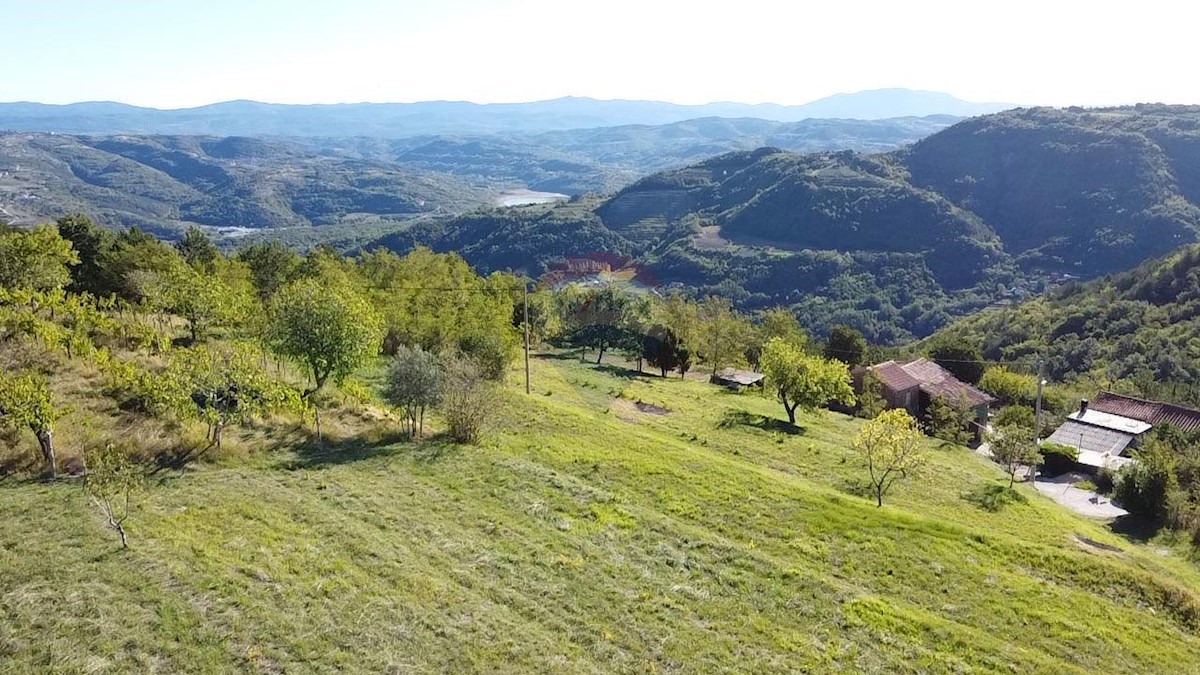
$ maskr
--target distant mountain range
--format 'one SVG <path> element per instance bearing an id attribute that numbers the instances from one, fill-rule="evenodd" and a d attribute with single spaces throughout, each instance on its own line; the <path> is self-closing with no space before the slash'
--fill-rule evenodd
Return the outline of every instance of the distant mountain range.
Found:
<path id="1" fill-rule="evenodd" d="M 1140 106 L 1104 109 L 1022 109 L 965 120 L 901 150 L 871 156 L 852 152 L 797 154 L 769 148 L 732 153 L 649 176 L 603 199 L 562 205 L 490 212 L 415 224 L 370 244 L 405 250 L 419 244 L 459 251 L 482 269 L 520 268 L 538 273 L 556 259 L 600 253 L 635 258 L 644 272 L 659 283 L 677 283 L 730 298 L 749 309 L 788 304 L 818 333 L 839 322 L 854 325 L 877 342 L 896 342 L 931 333 L 953 317 L 998 301 L 1024 297 L 1066 277 L 1091 278 L 1125 269 L 1200 239 L 1200 107 Z"/>
<path id="2" fill-rule="evenodd" d="M 938 115 L 962 117 L 991 113 L 1013 106 L 1005 104 L 967 102 L 944 93 L 898 89 L 882 89 L 827 97 L 804 105 L 721 103 L 686 105 L 652 101 L 601 100 L 571 97 L 531 103 L 479 104 L 464 102 L 372 103 L 321 105 L 291 105 L 233 101 L 186 109 L 162 110 L 108 102 L 93 102 L 62 105 L 31 103 L 0 103 L 0 130 L 51 132 L 75 134 L 179 134 L 266 136 L 368 137 L 395 138 L 423 135 L 540 132 L 628 125 L 662 125 L 700 118 L 752 118 L 781 122 L 795 122 L 808 119 L 848 119 L 871 120 Z"/>
<path id="3" fill-rule="evenodd" d="M 0 218 L 22 225 L 55 218 L 67 212 L 84 211 L 110 227 L 138 226 L 169 237 L 191 222 L 215 227 L 270 228 L 350 223 L 357 225 L 438 213 L 456 213 L 491 203 L 505 189 L 525 188 L 574 195 L 591 192 L 612 192 L 653 171 L 693 163 L 716 154 L 770 144 L 798 151 L 849 149 L 864 151 L 891 150 L 949 126 L 956 118 L 932 117 L 888 120 L 814 120 L 786 123 L 761 120 L 708 118 L 657 126 L 634 126 L 527 134 L 460 136 L 423 136 L 401 139 L 365 138 L 275 138 L 125 135 L 85 136 L 45 133 L 0 133 Z"/>

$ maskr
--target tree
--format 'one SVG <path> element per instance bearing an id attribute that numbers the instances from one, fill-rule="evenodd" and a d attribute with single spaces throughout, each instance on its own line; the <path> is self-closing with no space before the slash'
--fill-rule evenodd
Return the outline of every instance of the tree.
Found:
<path id="1" fill-rule="evenodd" d="M 83 483 L 84 491 L 105 517 L 106 525 L 118 534 L 123 548 L 128 548 L 128 539 L 124 524 L 130 514 L 134 498 L 145 489 L 146 478 L 144 472 L 110 443 L 104 450 L 88 452 L 86 456 L 87 473 Z"/>
<path id="2" fill-rule="evenodd" d="M 282 289 L 273 303 L 268 329 L 268 343 L 275 353 L 303 364 L 312 374 L 313 387 L 303 395 L 307 398 L 323 388 L 328 380 L 340 381 L 379 352 L 382 338 L 382 323 L 373 308 L 351 288 L 340 284 L 328 284 L 317 278 L 299 280 Z"/>
<path id="3" fill-rule="evenodd" d="M 855 400 L 849 374 L 844 364 L 838 361 L 807 355 L 799 346 L 775 337 L 764 346 L 762 361 L 764 374 L 785 408 L 790 423 L 795 424 L 795 409 L 814 410 L 831 402 L 837 402 L 852 406 Z"/>
<path id="4" fill-rule="evenodd" d="M 877 507 L 881 507 L 885 495 L 896 481 L 905 478 L 924 463 L 926 459 L 922 434 L 917 421 L 902 409 L 891 409 L 883 412 L 876 418 L 865 423 L 852 445 L 853 450 L 861 456 L 867 465 L 869 479 L 877 501 Z"/>
<path id="5" fill-rule="evenodd" d="M 1115 484 L 1114 500 L 1131 513 L 1145 517 L 1156 523 L 1166 520 L 1168 496 L 1179 490 L 1179 481 L 1176 474 L 1177 460 L 1167 444 L 1152 438 L 1135 455 L 1136 461 L 1121 469 Z"/>
<path id="6" fill-rule="evenodd" d="M 62 411 L 55 406 L 46 378 L 36 373 L 25 371 L 12 373 L 0 373 L 0 427 L 16 430 L 27 428 L 34 433 L 44 460 L 47 472 L 52 480 L 57 479 L 57 466 L 53 438 L 55 422 L 62 416 Z"/>
<path id="7" fill-rule="evenodd" d="M 1036 415 L 1034 409 L 1020 405 L 1010 405 L 1003 408 L 995 417 L 993 424 L 997 427 L 1013 426 L 1027 428 L 1032 435 L 1036 422 Z"/>
<path id="8" fill-rule="evenodd" d="M 863 335 L 854 329 L 840 324 L 831 330 L 825 347 L 824 354 L 827 359 L 836 359 L 851 367 L 861 365 L 866 359 L 867 343 Z"/>
<path id="9" fill-rule="evenodd" d="M 887 408 L 887 402 L 884 395 L 884 386 L 882 381 L 874 370 L 868 370 L 863 374 L 862 393 L 859 397 L 859 416 L 869 419 L 874 419 Z"/>
<path id="10" fill-rule="evenodd" d="M 256 244 L 243 248 L 237 253 L 237 259 L 248 266 L 254 288 L 259 298 L 264 304 L 268 303 L 285 284 L 292 280 L 300 263 L 300 257 L 293 251 L 277 240 Z"/>
<path id="11" fill-rule="evenodd" d="M 810 351 L 811 341 L 792 312 L 783 308 L 777 307 L 764 312 L 757 327 L 748 335 L 748 344 L 744 354 L 752 368 L 756 371 L 760 370 L 762 349 L 770 339 L 779 338 L 795 343 L 806 351 Z"/>
<path id="12" fill-rule="evenodd" d="M 449 359 L 445 365 L 445 388 L 441 401 L 440 410 L 447 423 L 451 437 L 459 444 L 474 444 L 480 440 L 495 416 L 498 396 L 495 385 L 487 380 L 471 360 L 459 356 Z"/>
<path id="13" fill-rule="evenodd" d="M 239 424 L 256 415 L 275 410 L 300 408 L 299 396 L 294 390 L 273 380 L 257 364 L 253 354 L 244 349 L 221 351 L 201 347 L 172 351 L 170 362 L 163 376 L 169 389 L 163 396 L 165 407 L 171 407 L 186 417 L 198 418 L 207 424 L 206 438 L 211 447 L 221 448 L 223 432 L 227 426 Z"/>
<path id="14" fill-rule="evenodd" d="M 426 409 L 437 406 L 441 400 L 444 388 L 444 375 L 440 362 L 436 356 L 417 347 L 413 348 L 401 345 L 393 359 L 387 383 L 386 396 L 389 402 L 403 410 L 406 430 L 410 437 L 420 437 L 423 432 L 424 420 Z"/>
<path id="15" fill-rule="evenodd" d="M 79 258 L 68 240 L 62 238 L 53 226 L 42 225 L 32 230 L 0 230 L 0 287 L 15 290 L 42 292 L 65 287 L 71 280 L 70 267 L 78 264 Z"/>
<path id="16" fill-rule="evenodd" d="M 656 325 L 649 330 L 642 340 L 642 356 L 649 365 L 660 370 L 661 376 L 665 378 L 668 373 L 679 367 L 681 362 L 686 358 L 678 337 L 666 327 Z"/>
<path id="17" fill-rule="evenodd" d="M 699 306 L 699 335 L 704 359 L 711 368 L 711 372 L 715 374 L 723 367 L 730 364 L 742 350 L 750 334 L 750 327 L 732 307 L 728 300 L 715 296 L 708 296 Z"/>
<path id="18" fill-rule="evenodd" d="M 213 261 L 208 271 L 201 271 L 191 266 L 178 262 L 162 273 L 151 273 L 143 287 L 143 294 L 149 306 L 176 314 L 187 322 L 191 343 L 195 344 L 206 336 L 211 328 L 236 323 L 247 315 L 252 299 L 249 280 L 239 275 L 245 269 L 239 267 L 240 263 L 231 263 L 219 258 Z"/>
<path id="19" fill-rule="evenodd" d="M 71 282 L 67 289 L 76 293 L 90 293 L 98 298 L 106 296 L 114 291 L 106 269 L 102 265 L 114 243 L 114 238 L 111 232 L 98 226 L 86 216 L 79 214 L 71 214 L 57 220 L 57 226 L 60 236 L 70 242 L 79 259 L 79 264 L 71 268 Z"/>
<path id="20" fill-rule="evenodd" d="M 630 299 L 626 293 L 612 286 L 607 286 L 598 290 L 590 290 L 573 297 L 568 307 L 568 324 L 571 328 L 570 335 L 570 342 L 583 350 L 590 347 L 596 350 L 597 356 L 596 362 L 600 363 L 606 350 L 625 341 L 626 326 L 631 305 Z"/>
<path id="21" fill-rule="evenodd" d="M 929 355 L 933 360 L 960 380 L 973 385 L 978 383 L 984 374 L 985 368 L 982 354 L 979 349 L 964 343 L 956 344 L 944 342 L 930 350 Z"/>
<path id="22" fill-rule="evenodd" d="M 1020 426 L 1008 425 L 1010 426 L 997 426 L 995 430 L 988 435 L 991 453 L 994 460 L 1005 467 L 1010 479 L 1009 488 L 1013 486 L 1017 472 L 1021 466 L 1028 466 L 1032 469 L 1041 463 L 1042 457 L 1037 445 L 1033 440 L 1033 429 Z"/>
<path id="23" fill-rule="evenodd" d="M 212 273 L 220 253 L 208 235 L 196 226 L 190 226 L 181 240 L 177 243 L 176 248 L 187 264 L 200 272 Z"/>
<path id="24" fill-rule="evenodd" d="M 930 435 L 945 441 L 962 445 L 971 442 L 972 436 L 970 429 L 975 420 L 974 412 L 966 401 L 952 401 L 940 396 L 932 396 L 927 411 L 927 427 Z"/>

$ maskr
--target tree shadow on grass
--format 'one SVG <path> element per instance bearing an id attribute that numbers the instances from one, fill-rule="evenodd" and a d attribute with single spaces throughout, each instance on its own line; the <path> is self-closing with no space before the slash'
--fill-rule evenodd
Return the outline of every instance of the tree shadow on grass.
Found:
<path id="1" fill-rule="evenodd" d="M 320 441 L 313 439 L 295 446 L 293 456 L 279 462 L 277 466 L 286 470 L 309 469 L 319 469 L 384 457 L 403 456 L 426 462 L 436 461 L 451 452 L 455 446 L 447 436 L 437 435 L 414 441 L 401 431 L 387 433 L 375 439 L 352 438 Z"/>
<path id="2" fill-rule="evenodd" d="M 774 418 L 752 413 L 742 410 L 732 410 L 727 412 L 723 419 L 718 424 L 718 428 L 725 429 L 730 429 L 740 426 L 747 426 L 770 432 L 776 432 L 791 435 L 803 435 L 807 432 L 805 428 Z"/>
<path id="3" fill-rule="evenodd" d="M 853 478 L 845 481 L 841 484 L 841 489 L 852 496 L 873 500 L 875 499 L 874 488 L 869 481 L 859 478 Z"/>
<path id="4" fill-rule="evenodd" d="M 1109 526 L 1111 531 L 1133 542 L 1140 543 L 1145 543 L 1156 536 L 1163 527 L 1162 523 L 1158 522 L 1151 518 L 1134 514 L 1128 514 L 1114 519 Z"/>
<path id="5" fill-rule="evenodd" d="M 1000 512 L 1010 504 L 1025 503 L 1028 499 L 1015 489 L 1005 484 L 988 482 L 980 484 L 973 489 L 962 494 L 962 498 L 983 510 L 993 513 Z"/>
<path id="6" fill-rule="evenodd" d="M 650 377 L 657 377 L 647 373 L 609 364 L 600 364 L 595 367 L 595 370 L 608 374 L 632 380 L 638 379 L 642 379 Z"/>

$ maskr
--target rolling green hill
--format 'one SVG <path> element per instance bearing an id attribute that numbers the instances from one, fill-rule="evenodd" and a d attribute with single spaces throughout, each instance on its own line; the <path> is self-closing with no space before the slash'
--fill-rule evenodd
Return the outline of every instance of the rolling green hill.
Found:
<path id="1" fill-rule="evenodd" d="M 472 263 L 493 269 L 522 268 L 538 273 L 556 258 L 615 251 L 638 258 L 646 278 L 729 297 L 747 309 L 789 305 L 819 335 L 840 322 L 856 327 L 876 342 L 901 342 L 932 333 L 952 319 L 994 303 L 1029 297 L 1066 278 L 1090 278 L 1122 270 L 1196 240 L 1200 227 L 1200 110 L 1177 105 L 1108 109 L 1022 109 L 966 120 L 894 153 L 867 155 L 851 152 L 796 154 L 769 148 L 735 152 L 649 176 L 609 196 L 586 214 L 578 204 L 560 206 L 552 222 L 572 222 L 584 236 L 571 243 L 569 226 L 554 228 L 554 245 L 538 250 L 546 209 L 483 213 L 377 240 L 381 244 L 402 249 L 421 242 L 443 250 L 462 250 Z M 452 234 L 458 229 L 488 237 L 486 258 L 462 245 L 477 238 Z"/>
<path id="2" fill-rule="evenodd" d="M 81 137 L 50 134 L 0 134 L 0 216 L 15 224 L 30 224 L 54 219 L 67 212 L 86 212 L 110 227 L 138 227 L 169 236 L 190 222 L 213 227 L 276 228 L 330 224 L 352 220 L 404 219 L 420 214 L 454 211 L 490 203 L 493 192 L 453 176 L 400 168 L 386 163 L 324 156 L 290 141 L 241 138 L 181 137 Z"/>
<path id="3" fill-rule="evenodd" d="M 1190 246 L 1140 266 L 1132 271 L 1081 284 L 1075 283 L 1056 289 L 1047 295 L 1014 306 L 992 309 L 961 320 L 945 328 L 939 335 L 980 345 L 987 359 L 1027 362 L 1040 353 L 1047 358 L 1048 373 L 1055 379 L 1081 379 L 1102 384 L 1115 380 L 1130 380 L 1143 395 L 1200 404 L 1200 292 L 1200 246 Z"/>
<path id="4" fill-rule="evenodd" d="M 898 486 L 883 508 L 855 494 L 863 470 L 846 446 L 862 422 L 831 413 L 801 416 L 799 433 L 780 431 L 778 404 L 698 382 L 639 376 L 547 356 L 534 361 L 534 396 L 509 388 L 500 425 L 482 447 L 396 443 L 370 435 L 331 439 L 325 447 L 293 443 L 262 426 L 229 438 L 245 455 L 162 473 L 129 525 L 132 548 L 123 552 L 74 484 L 0 481 L 0 506 L 7 515 L 0 537 L 0 658 L 7 672 L 187 671 L 554 672 L 864 672 L 1179 673 L 1200 662 L 1200 571 L 1174 553 L 1129 542 L 1030 491 L 997 513 L 977 506 L 974 495 L 999 482 L 1002 470 L 961 447 L 932 447 L 932 465 Z M 72 392 L 79 412 L 111 408 L 80 387 Z"/>

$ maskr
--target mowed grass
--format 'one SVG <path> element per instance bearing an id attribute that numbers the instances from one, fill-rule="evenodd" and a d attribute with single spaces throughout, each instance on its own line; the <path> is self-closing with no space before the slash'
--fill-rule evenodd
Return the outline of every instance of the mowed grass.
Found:
<path id="1" fill-rule="evenodd" d="M 882 510 L 860 495 L 862 467 L 846 448 L 861 422 L 832 413 L 804 415 L 798 431 L 778 423 L 783 408 L 763 397 L 733 394 L 700 382 L 632 376 L 615 368 L 548 358 L 535 360 L 533 396 L 513 377 L 498 427 L 483 447 L 354 441 L 252 455 L 251 459 L 163 474 L 130 524 L 132 548 L 122 552 L 75 485 L 0 482 L 0 672 L 39 672 L 847 672 L 1200 672 L 1200 575 L 1190 561 L 1124 540 L 1027 490 L 1025 500 L 991 513 L 968 499 L 974 491 L 1000 481 L 1000 470 L 965 449 L 932 444 L 929 469 L 896 487 Z"/>

